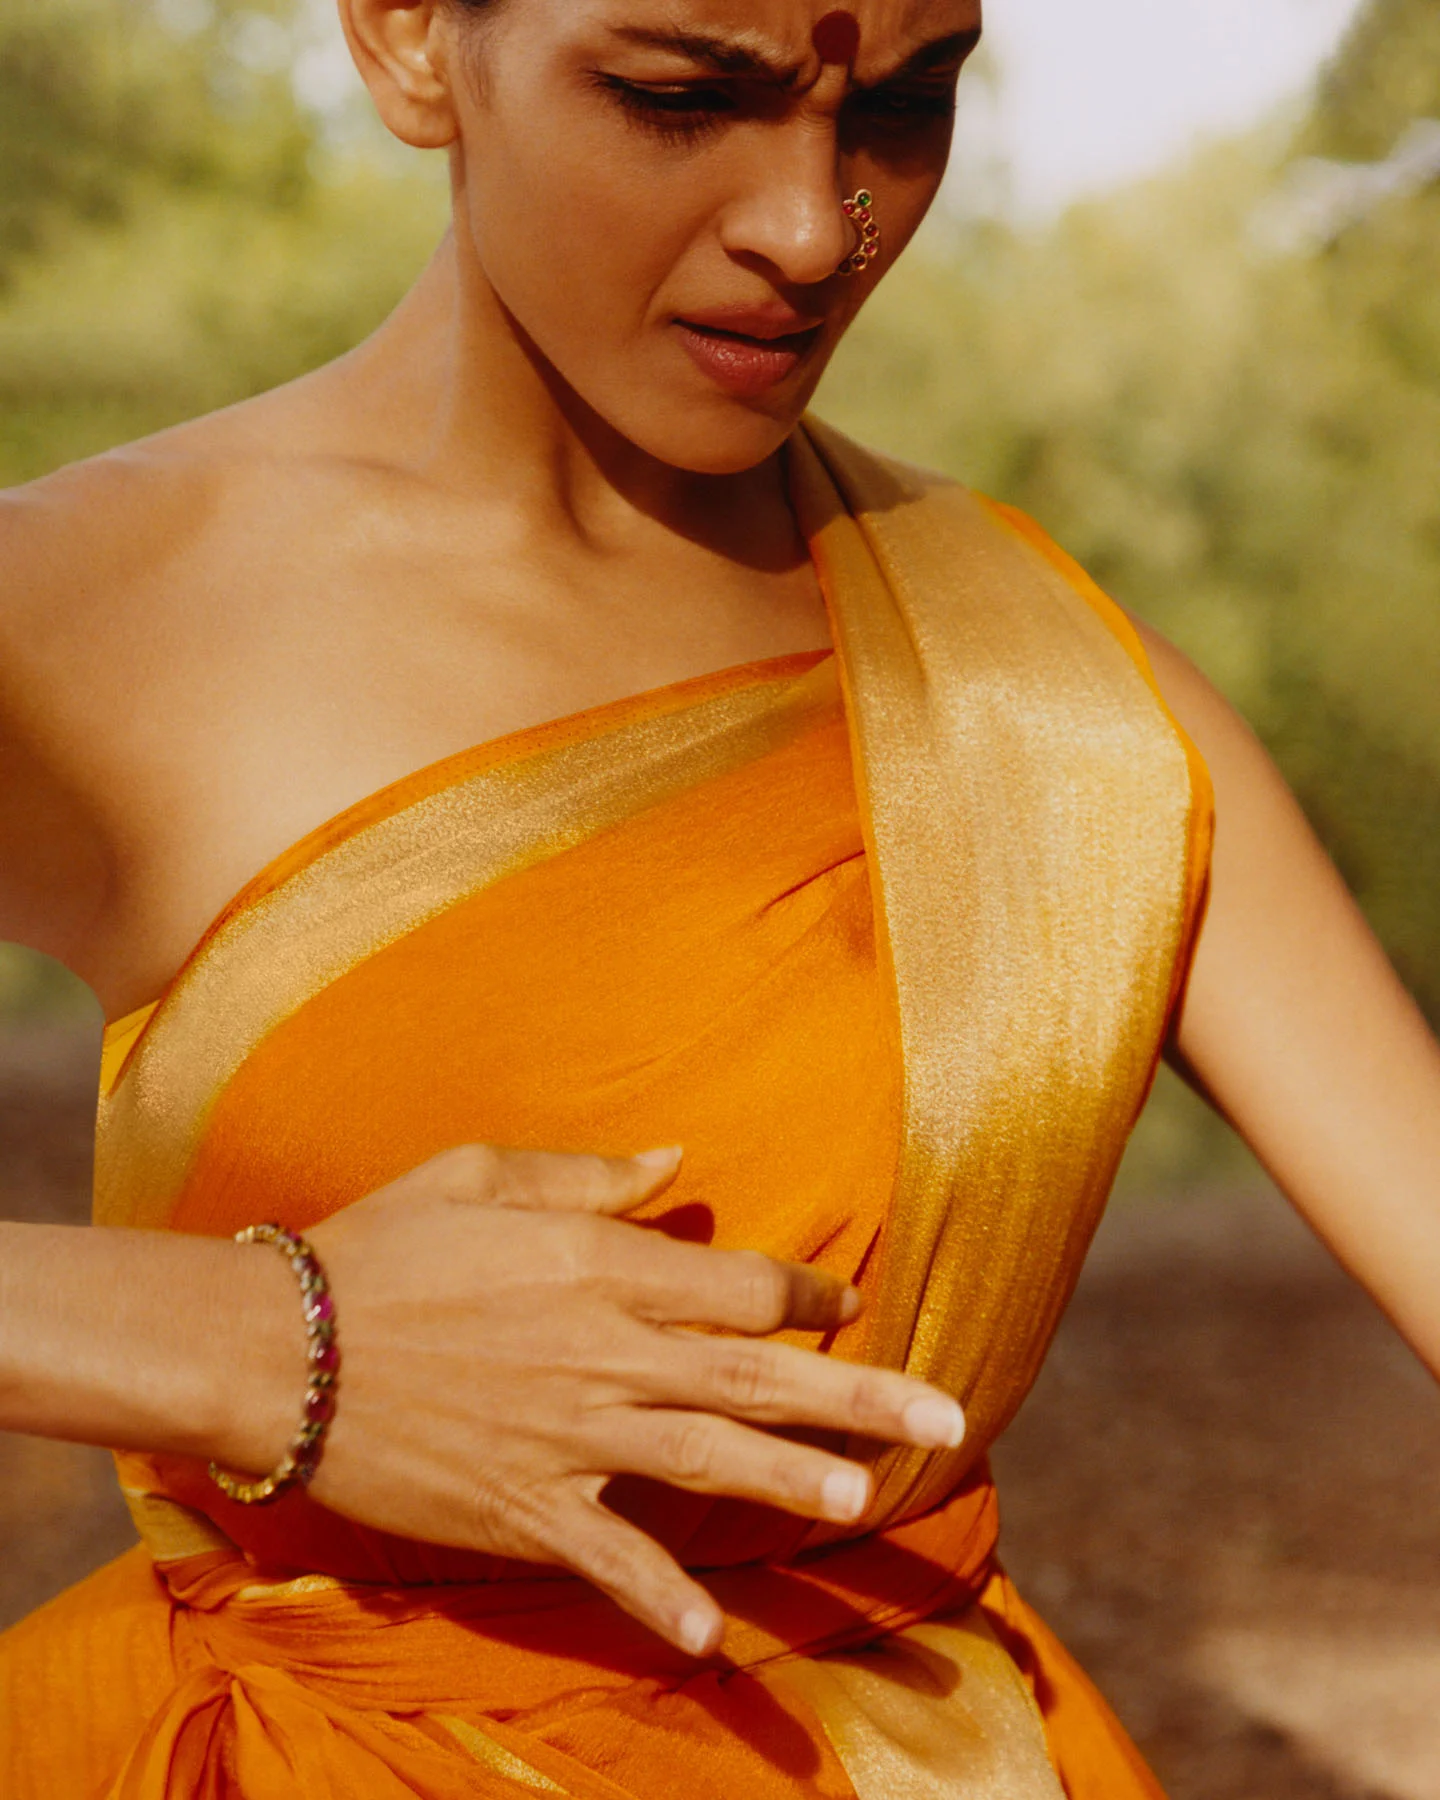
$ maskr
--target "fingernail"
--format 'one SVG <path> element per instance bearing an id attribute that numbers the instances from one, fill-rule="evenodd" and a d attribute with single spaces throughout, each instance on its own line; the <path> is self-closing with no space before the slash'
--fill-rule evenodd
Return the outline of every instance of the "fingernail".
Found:
<path id="1" fill-rule="evenodd" d="M 697 1657 L 709 1654 L 718 1636 L 718 1623 L 713 1614 L 702 1608 L 695 1608 L 685 1614 L 680 1622 L 679 1633 L 681 1641 L 687 1652 Z"/>
<path id="2" fill-rule="evenodd" d="M 841 1295 L 839 1310 L 843 1322 L 848 1322 L 858 1316 L 863 1304 L 863 1299 L 859 1290 L 853 1286 L 848 1286 Z"/>
<path id="3" fill-rule="evenodd" d="M 863 1471 L 853 1468 L 831 1471 L 822 1482 L 821 1498 L 825 1516 L 839 1522 L 849 1522 L 859 1518 L 866 1508 L 869 1498 L 869 1480 Z"/>
<path id="4" fill-rule="evenodd" d="M 965 1434 L 964 1412 L 955 1401 L 936 1395 L 918 1398 L 907 1405 L 903 1415 L 906 1430 L 913 1444 L 924 1447 L 956 1447 L 962 1442 Z"/>
<path id="5" fill-rule="evenodd" d="M 672 1145 L 653 1149 L 634 1155 L 631 1160 L 646 1168 L 667 1168 L 678 1162 L 683 1152 L 683 1145 Z"/>

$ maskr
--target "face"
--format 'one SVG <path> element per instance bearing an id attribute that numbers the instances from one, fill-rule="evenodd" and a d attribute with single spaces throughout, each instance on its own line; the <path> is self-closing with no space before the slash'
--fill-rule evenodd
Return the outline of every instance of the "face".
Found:
<path id="1" fill-rule="evenodd" d="M 729 474 L 764 461 L 793 429 L 845 329 L 934 200 L 949 151 L 956 77 L 979 36 L 979 0 L 858 0 L 843 14 L 819 0 L 504 0 L 493 17 L 453 16 L 452 99 L 456 117 L 457 229 L 469 237 L 479 269 L 529 346 L 588 408 L 641 449 L 674 467 Z M 869 189 L 881 252 L 857 274 L 836 273 L 861 236 L 841 202 Z"/>

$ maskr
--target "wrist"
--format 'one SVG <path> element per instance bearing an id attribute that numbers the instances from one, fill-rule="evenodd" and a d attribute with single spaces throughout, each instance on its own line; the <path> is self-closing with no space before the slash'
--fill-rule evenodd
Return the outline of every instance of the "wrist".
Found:
<path id="1" fill-rule="evenodd" d="M 211 1459 L 209 1475 L 229 1499 L 245 1505 L 266 1504 L 295 1487 L 307 1485 L 318 1468 L 333 1411 L 339 1352 L 335 1339 L 333 1300 L 326 1275 L 311 1243 L 273 1221 L 255 1224 L 235 1235 L 239 1245 L 267 1244 L 284 1257 L 300 1291 L 305 1324 L 306 1376 L 303 1411 L 283 1453 L 264 1473 L 252 1479 Z"/>
<path id="2" fill-rule="evenodd" d="M 274 1468 L 285 1454 L 299 1418 L 307 1381 L 306 1338 L 300 1289 L 286 1262 L 268 1246 L 225 1243 L 224 1287 L 217 1296 L 219 1315 L 227 1321 L 218 1337 L 224 1352 L 214 1361 L 206 1440 L 192 1452 L 238 1473 L 261 1475 Z"/>

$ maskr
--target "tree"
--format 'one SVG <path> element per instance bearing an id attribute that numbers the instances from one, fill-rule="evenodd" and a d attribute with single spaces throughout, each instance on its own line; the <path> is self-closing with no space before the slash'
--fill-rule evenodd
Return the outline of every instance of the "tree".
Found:
<path id="1" fill-rule="evenodd" d="M 1115 594 L 1186 648 L 1253 721 L 1272 748 L 1412 990 L 1440 1024 L 1440 613 L 1440 192 L 1434 188 L 1380 205 L 1322 251 L 1278 257 L 1256 244 L 1251 221 L 1298 155 L 1385 157 L 1414 118 L 1440 112 L 1440 12 L 1431 0 L 1375 0 L 1347 42 L 1301 131 L 1279 126 L 1204 152 L 1187 169 L 1084 206 L 1038 235 L 984 222 L 933 235 L 875 298 L 844 348 L 820 404 L 839 423 L 910 458 L 941 466 L 1029 510 Z M 1170 1146 L 1150 1167 L 1195 1172 L 1215 1155 L 1215 1136 L 1170 1095 L 1156 1128 Z"/>
<path id="2" fill-rule="evenodd" d="M 147 0 L 24 0 L 0 19 L 0 480 L 13 482 L 274 385 L 342 352 L 373 328 L 402 294 L 441 234 L 444 210 L 443 167 L 385 153 L 378 130 L 337 143 L 295 97 L 289 71 L 306 22 L 286 1 L 188 0 L 198 10 L 181 28 Z"/>

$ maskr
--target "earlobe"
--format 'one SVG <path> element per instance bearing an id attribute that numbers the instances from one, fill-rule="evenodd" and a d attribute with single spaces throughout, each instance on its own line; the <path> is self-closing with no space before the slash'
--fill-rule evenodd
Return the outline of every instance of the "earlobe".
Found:
<path id="1" fill-rule="evenodd" d="M 459 128 L 451 90 L 447 35 L 442 11 L 444 0 L 337 0 L 340 19 L 353 58 L 385 125 L 399 140 L 418 148 L 442 148 L 455 141 Z"/>

